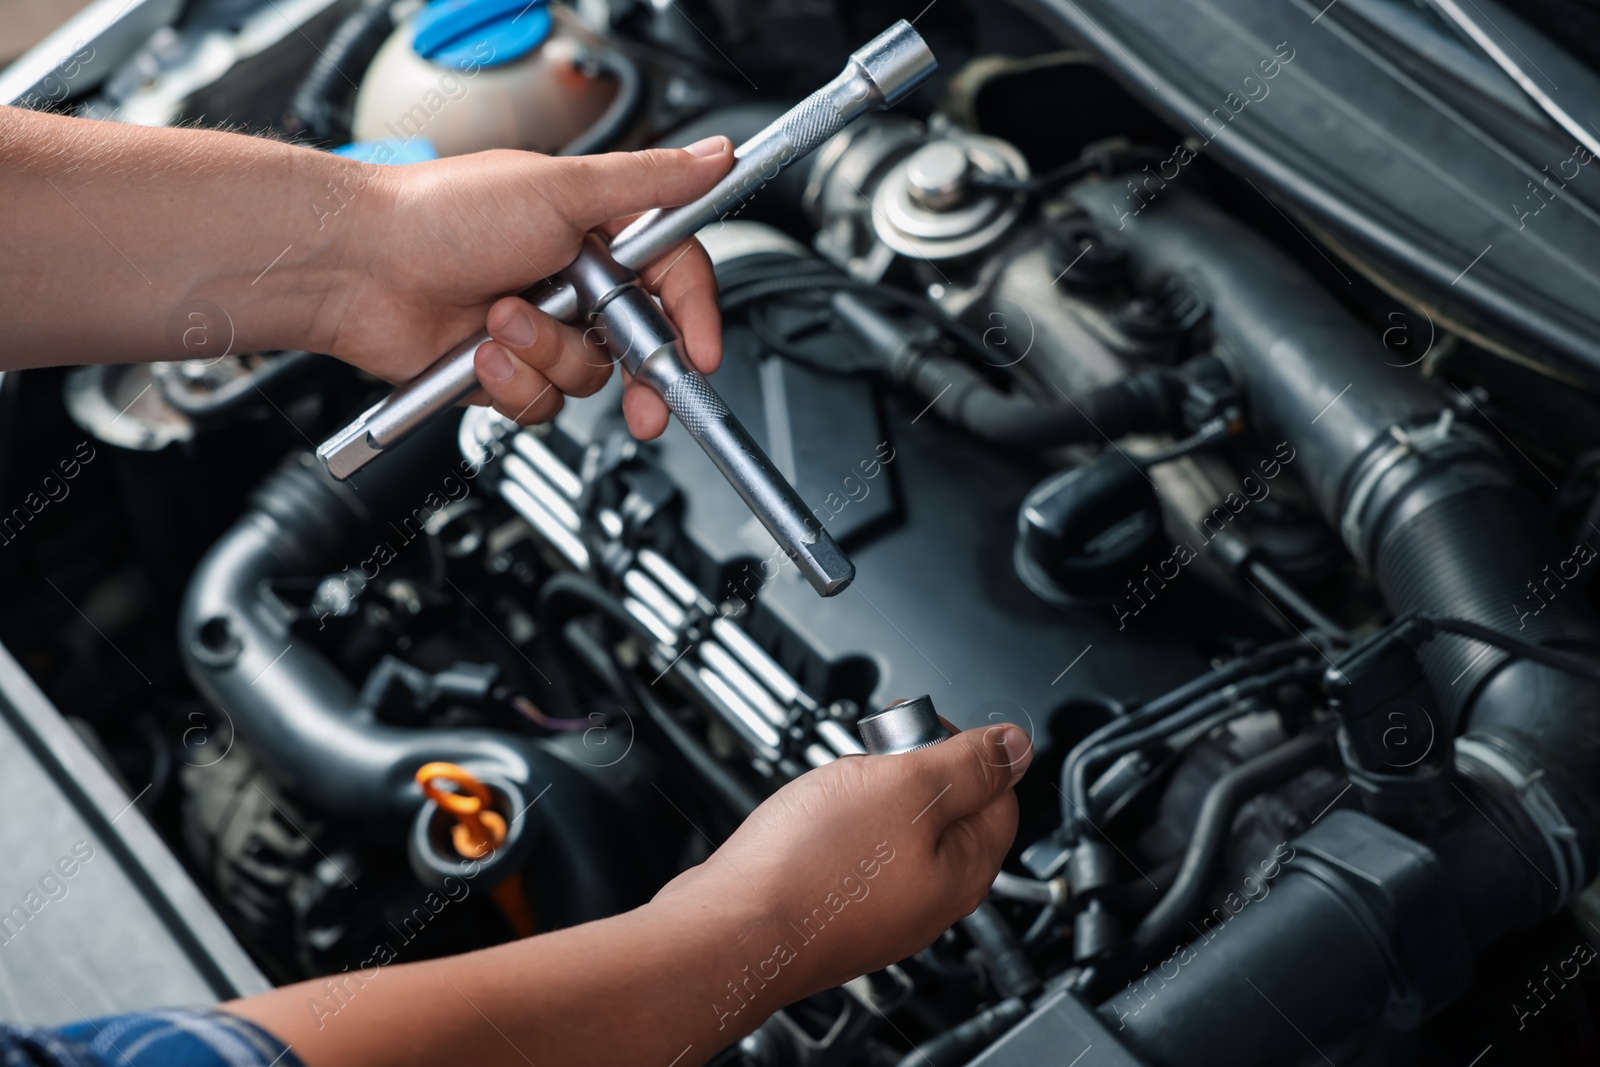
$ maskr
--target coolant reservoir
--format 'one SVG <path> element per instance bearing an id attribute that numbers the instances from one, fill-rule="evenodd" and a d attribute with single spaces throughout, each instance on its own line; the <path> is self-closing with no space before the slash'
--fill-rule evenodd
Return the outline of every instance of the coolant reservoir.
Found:
<path id="1" fill-rule="evenodd" d="M 427 139 L 443 157 L 495 148 L 514 148 L 552 153 L 575 139 L 600 117 L 618 90 L 614 80 L 585 71 L 585 49 L 567 15 L 541 0 L 434 0 L 403 21 L 379 50 L 360 86 L 354 110 L 353 131 L 355 141 Z"/>

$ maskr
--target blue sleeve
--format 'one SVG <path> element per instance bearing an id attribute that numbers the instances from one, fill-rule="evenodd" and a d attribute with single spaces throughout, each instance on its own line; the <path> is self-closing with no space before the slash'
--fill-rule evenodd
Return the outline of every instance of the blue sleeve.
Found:
<path id="1" fill-rule="evenodd" d="M 100 1018 L 53 1029 L 43 1029 L 0 1025 L 0 1067 L 304 1067 L 287 1045 L 249 1022 L 217 1011 L 164 1010 Z"/>

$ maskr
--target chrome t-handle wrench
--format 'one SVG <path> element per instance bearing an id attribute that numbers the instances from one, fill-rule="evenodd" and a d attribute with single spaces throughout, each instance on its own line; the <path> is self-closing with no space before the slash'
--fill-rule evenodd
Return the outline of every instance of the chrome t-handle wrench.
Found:
<path id="1" fill-rule="evenodd" d="M 563 279 L 575 287 L 578 303 L 588 319 L 601 325 L 606 348 L 632 377 L 654 391 L 698 443 L 820 596 L 831 596 L 845 588 L 854 577 L 854 566 L 688 358 L 677 331 L 634 272 L 618 263 L 598 236 L 589 234 L 577 260 L 563 272 Z"/>
<path id="2" fill-rule="evenodd" d="M 736 164 L 710 192 L 687 205 L 645 213 L 611 241 L 611 256 L 626 268 L 640 270 L 704 226 L 734 214 L 785 167 L 808 154 L 862 114 L 892 106 L 925 80 L 937 66 L 931 51 L 910 24 L 901 20 L 856 52 L 840 74 L 735 151 Z M 473 356 L 488 334 L 480 333 L 452 349 L 319 447 L 317 452 L 334 478 L 345 479 L 430 420 L 461 401 L 477 387 Z M 533 287 L 523 295 L 552 316 L 571 323 L 579 314 L 577 295 L 571 284 L 557 281 Z"/>

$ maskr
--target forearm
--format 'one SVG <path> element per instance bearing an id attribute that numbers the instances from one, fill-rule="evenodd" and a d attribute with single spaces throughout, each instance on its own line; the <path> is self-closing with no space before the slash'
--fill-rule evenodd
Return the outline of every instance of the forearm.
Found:
<path id="1" fill-rule="evenodd" d="M 769 917 L 740 922 L 727 903 L 698 896 L 705 904 L 660 900 L 623 915 L 452 958 L 350 971 L 331 979 L 302 983 L 225 1006 L 227 1010 L 257 1023 L 289 1044 L 309 1067 L 397 1067 L 401 1064 L 467 1062 L 484 1067 L 573 1064 L 694 1067 L 754 1028 L 775 1009 L 807 992 L 798 973 L 777 973 L 770 982 L 746 972 L 771 955 L 779 924 Z"/>
<path id="2" fill-rule="evenodd" d="M 366 269 L 361 260 L 384 217 L 378 168 L 281 142 L 209 131 L 141 128 L 0 107 L 0 289 L 14 305 L 4 316 L 9 341 L 0 351 L 0 369 L 62 363 L 220 356 L 231 336 L 233 352 L 316 346 L 329 328 L 329 303 Z"/>
<path id="3" fill-rule="evenodd" d="M 647 905 L 623 915 L 449 959 L 387 967 L 380 952 L 365 969 L 291 986 L 224 1006 L 290 1043 L 309 1067 L 391 1067 L 419 1063 L 656 1065 L 694 1067 L 748 1033 L 778 1008 L 915 954 L 984 900 L 1016 831 L 1016 803 L 1011 787 L 1032 760 L 1031 741 L 1010 725 L 960 733 L 944 743 L 903 755 L 851 757 L 825 765 L 791 782 L 762 804 L 706 862 L 677 876 Z"/>

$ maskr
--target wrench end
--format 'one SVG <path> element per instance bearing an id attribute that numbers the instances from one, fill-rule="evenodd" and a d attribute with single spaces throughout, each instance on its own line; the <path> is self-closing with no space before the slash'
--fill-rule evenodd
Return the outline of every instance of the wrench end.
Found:
<path id="1" fill-rule="evenodd" d="M 330 439 L 317 448 L 316 453 L 331 477 L 339 481 L 346 480 L 360 470 L 372 460 L 382 454 L 382 450 L 373 446 L 363 420 L 359 420 L 338 436 Z"/>
<path id="2" fill-rule="evenodd" d="M 849 586 L 855 575 L 854 565 L 826 531 L 821 531 L 816 542 L 802 546 L 794 561 L 818 595 L 824 598 L 834 596 Z"/>
<path id="3" fill-rule="evenodd" d="M 883 107 L 891 107 L 907 96 L 934 72 L 938 64 L 930 48 L 908 21 L 901 19 L 852 55 L 851 60 L 864 74 L 881 95 Z"/>

